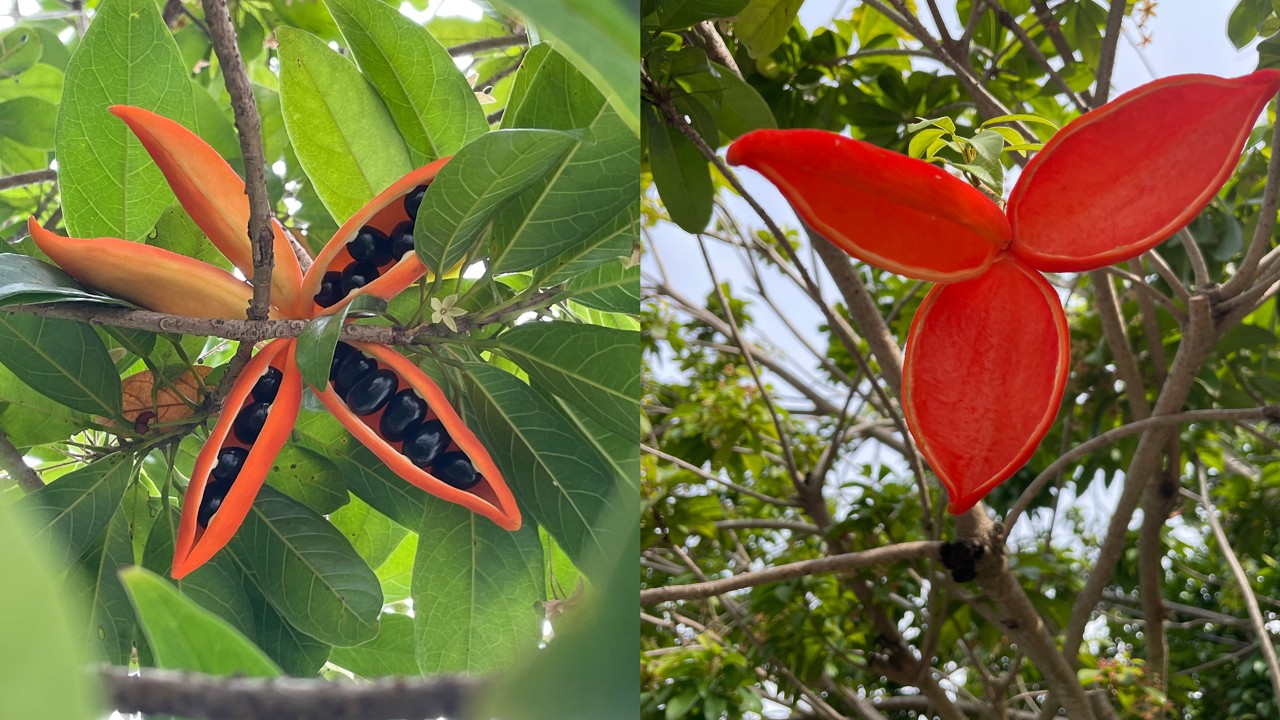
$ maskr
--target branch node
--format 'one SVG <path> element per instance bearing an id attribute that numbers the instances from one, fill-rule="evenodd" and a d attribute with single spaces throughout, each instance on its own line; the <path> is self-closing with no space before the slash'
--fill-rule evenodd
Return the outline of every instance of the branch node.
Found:
<path id="1" fill-rule="evenodd" d="M 952 542 L 944 542 L 939 549 L 941 564 L 951 572 L 952 579 L 958 583 L 970 582 L 977 578 L 977 564 L 986 554 L 986 544 L 977 540 L 963 539 Z"/>

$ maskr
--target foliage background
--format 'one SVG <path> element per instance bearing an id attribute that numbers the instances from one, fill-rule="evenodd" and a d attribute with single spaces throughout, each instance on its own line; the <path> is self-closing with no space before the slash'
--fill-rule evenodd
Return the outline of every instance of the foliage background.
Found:
<path id="1" fill-rule="evenodd" d="M 418 232 L 420 253 L 478 260 L 462 280 L 423 282 L 364 323 L 429 327 L 440 299 L 461 311 L 461 333 L 443 332 L 408 351 L 441 385 L 496 457 L 524 512 L 525 528 L 513 533 L 408 486 L 357 444 L 311 397 L 245 525 L 228 549 L 180 583 L 166 579 L 181 491 L 204 436 L 208 410 L 145 430 L 123 418 L 122 378 L 148 371 L 156 389 L 191 381 L 192 365 L 212 369 L 204 384 L 215 385 L 235 344 L 216 337 L 147 333 L 43 317 L 20 304 L 51 301 L 105 302 L 26 258 L 42 258 L 24 233 L 28 215 L 61 232 L 148 242 L 229 268 L 180 207 L 140 145 L 105 109 L 110 103 L 138 104 L 187 124 L 240 170 L 242 163 L 229 97 L 200 4 L 143 0 L 20 3 L 0 34 L 0 237 L 0 345 L 0 505 L 24 516 L 73 612 L 72 635 L 100 663 L 198 671 L 216 695 L 218 675 L 382 678 L 505 671 L 504 692 L 485 692 L 491 710 L 512 717 L 633 715 L 635 624 L 622 598 L 635 596 L 635 582 L 618 576 L 619 557 L 635 557 L 636 401 L 638 394 L 637 131 L 635 4 L 617 2 L 406 3 L 398 8 L 371 0 L 242 0 L 229 6 L 261 116 L 271 202 L 280 220 L 315 253 L 346 217 L 411 168 L 457 153 L 458 175 L 431 188 Z M 82 672 L 70 657 L 38 684 L 0 679 L 0 709 L 47 695 Z M 60 627 L 55 603 L 24 619 L 33 646 Z M 300 361 L 326 364 L 333 336 L 301 340 Z M 27 584 L 8 565 L 0 605 L 8 616 Z M 607 47 L 610 63 L 585 63 Z"/>
<path id="2" fill-rule="evenodd" d="M 817 127 L 843 132 L 901 152 L 910 152 L 918 118 L 951 118 L 961 138 L 974 138 L 982 118 L 946 54 L 1008 107 L 1062 124 L 1076 114 L 1059 82 L 1088 102 L 1120 26 L 1136 44 L 1150 36 L 1158 70 L 1211 71 L 1196 64 L 1200 40 L 1245 48 L 1234 75 L 1273 63 L 1270 37 L 1280 28 L 1269 2 L 1243 2 L 1222 12 L 1220 26 L 1198 20 L 1194 44 L 1164 38 L 1151 16 L 1194 10 L 1147 2 L 1103 2 L 815 3 L 728 0 L 644 5 L 646 245 L 644 288 L 645 377 L 644 588 L 659 588 L 756 573 L 766 568 L 957 534 L 954 524 L 925 514 L 904 437 L 895 430 L 896 401 L 862 335 L 866 317 L 850 317 L 843 290 L 864 284 L 899 347 L 926 287 L 830 253 L 791 224 L 780 241 L 680 130 L 679 117 L 714 149 L 755 127 Z M 1147 502 L 1117 544 L 1123 551 L 1098 603 L 1078 604 L 1138 444 L 1136 434 L 1088 453 L 1033 498 L 1008 547 L 1011 571 L 1060 645 L 1074 615 L 1087 621 L 1086 641 L 1072 662 L 1084 687 L 1105 696 L 1121 717 L 1274 717 L 1277 692 L 1246 603 L 1255 594 L 1270 636 L 1276 625 L 1271 485 L 1277 469 L 1275 429 L 1254 415 L 1242 422 L 1183 424 L 1171 479 L 1182 489 L 1168 514 Z M 930 561 L 901 561 L 842 577 L 814 571 L 702 600 L 644 603 L 643 717 L 1040 717 L 1046 678 L 1004 626 L 1008 611 L 979 587 L 949 582 Z M 1141 370 L 1140 383 L 1122 383 L 1099 314 L 1096 277 L 1058 276 L 1071 322 L 1073 371 L 1058 422 L 1029 464 L 986 500 L 998 521 L 1058 455 L 1136 419 L 1126 385 L 1155 400 L 1184 330 L 1140 284 L 1177 299 L 1196 290 L 1191 257 L 1177 241 L 1157 248 L 1172 273 L 1160 278 L 1150 259 L 1103 278 L 1119 294 L 1126 349 Z M 1186 408 L 1262 408 L 1277 403 L 1274 277 L 1266 274 L 1239 324 L 1226 330 L 1192 382 Z M 1213 283 L 1232 279 L 1258 222 L 1274 110 L 1268 111 L 1231 183 L 1190 228 Z M 1244 592 L 1228 570 L 1207 521 L 1209 511 L 1218 514 L 1253 586 Z M 1151 608 L 1165 614 L 1167 683 L 1152 672 Z M 775 221 L 795 223 L 771 189 L 743 172 L 742 183 Z M 820 311 L 821 304 L 849 323 L 856 357 Z M 991 158 L 994 180 L 1016 169 L 1008 152 Z M 937 38 L 940 16 L 954 44 L 940 51 L 920 38 Z M 1209 477 L 1211 511 L 1199 503 L 1198 467 Z M 1139 551 L 1137 539 L 1149 513 L 1156 541 Z M 946 503 L 940 484 L 924 475 L 933 508 Z M 940 150 L 945 165 L 961 162 L 959 145 Z M 1139 587 L 1144 567 L 1160 586 Z M 802 269 L 820 286 L 808 291 Z"/>

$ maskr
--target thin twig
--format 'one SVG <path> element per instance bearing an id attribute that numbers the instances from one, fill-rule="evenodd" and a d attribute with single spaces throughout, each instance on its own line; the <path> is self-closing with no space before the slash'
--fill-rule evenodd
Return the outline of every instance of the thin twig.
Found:
<path id="1" fill-rule="evenodd" d="M 1205 472 L 1198 457 L 1194 459 L 1200 490 L 1200 502 L 1217 543 L 1243 595 L 1250 620 L 1267 664 L 1276 702 L 1280 705 L 1280 665 L 1265 620 L 1262 616 L 1256 595 L 1251 586 L 1249 577 L 1231 546 L 1210 499 Z"/>
<path id="2" fill-rule="evenodd" d="M 57 171 L 50 169 L 43 169 L 20 173 L 4 177 L 0 177 L 0 190 L 5 190 L 18 187 L 48 182 L 57 181 Z"/>
<path id="3" fill-rule="evenodd" d="M 1122 28 L 1122 24 L 1128 0 L 1112 0 L 1108 15 L 1099 62 L 1096 89 L 1090 98 L 1092 106 L 1097 107 L 1107 102 L 1110 91 L 1111 80 L 1118 43 Z"/>
<path id="4" fill-rule="evenodd" d="M 990 8 L 1002 24 L 1014 34 L 1022 44 L 1025 49 L 1078 110 L 1083 113 L 1089 109 L 1084 99 L 1071 89 L 1066 80 L 1058 70 L 1052 66 L 1048 59 L 1040 50 L 1036 43 L 1021 26 L 1009 11 L 997 0 L 983 0 L 986 6 Z"/>
<path id="5" fill-rule="evenodd" d="M 526 32 L 519 32 L 511 35 L 481 39 L 452 46 L 447 49 L 450 55 L 454 57 L 473 54 L 490 50 L 501 49 L 512 47 L 527 46 L 529 42 L 529 38 Z"/>
<path id="6" fill-rule="evenodd" d="M 912 541 L 855 552 L 790 563 L 752 572 L 746 572 L 727 578 L 683 585 L 675 585 L 641 590 L 640 601 L 643 606 L 674 600 L 698 600 L 742 589 L 821 573 L 844 572 L 907 560 L 938 557 L 942 543 L 937 541 Z"/>
<path id="7" fill-rule="evenodd" d="M 468 720 L 482 717 L 470 707 L 485 694 L 485 679 L 462 676 L 376 679 L 359 683 L 318 679 L 221 677 L 190 672 L 145 668 L 139 676 L 129 675 L 125 667 L 100 667 L 96 673 L 107 694 L 108 704 L 118 712 L 175 715 L 204 720 L 307 720 L 321 717 L 331 720 L 373 720 L 446 716 L 452 720 Z"/>

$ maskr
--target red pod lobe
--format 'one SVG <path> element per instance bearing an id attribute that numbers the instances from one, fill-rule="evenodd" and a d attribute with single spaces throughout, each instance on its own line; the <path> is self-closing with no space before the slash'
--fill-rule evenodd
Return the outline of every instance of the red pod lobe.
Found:
<path id="1" fill-rule="evenodd" d="M 247 364 L 228 395 L 222 412 L 197 458 L 184 498 L 171 576 L 178 580 L 199 567 L 225 546 L 243 522 L 276 457 L 293 429 L 300 407 L 302 391 L 301 375 L 295 364 L 295 341 L 292 337 L 270 341 Z M 247 443 L 237 439 L 234 426 L 238 417 L 257 401 L 252 395 L 255 387 L 271 367 L 280 371 L 280 380 L 264 424 L 253 442 Z M 219 454 L 227 448 L 243 448 L 248 452 L 224 499 L 203 528 L 200 522 L 201 504 L 207 490 L 211 490 L 219 481 L 211 476 L 219 461 Z"/>
<path id="2" fill-rule="evenodd" d="M 935 286 L 922 302 L 911 327 L 906 347 L 903 377 L 903 406 L 907 424 L 921 451 L 950 494 L 949 512 L 961 515 L 1020 468 L 1032 454 L 1052 424 L 1062 398 L 1069 366 L 1069 340 L 1066 318 L 1055 290 L 1040 274 L 1008 255 L 1000 257 L 980 278 L 956 284 Z"/>

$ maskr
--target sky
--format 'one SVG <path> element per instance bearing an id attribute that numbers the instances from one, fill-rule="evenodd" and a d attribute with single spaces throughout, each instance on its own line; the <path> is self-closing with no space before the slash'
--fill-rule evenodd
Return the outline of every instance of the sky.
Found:
<path id="1" fill-rule="evenodd" d="M 1249 73 L 1256 68 L 1257 56 L 1252 46 L 1237 51 L 1226 37 L 1226 21 L 1234 2 L 1219 0 L 1211 2 L 1161 2 L 1145 28 L 1152 41 L 1143 48 L 1134 46 L 1140 39 L 1136 24 L 1126 19 L 1126 32 L 1118 47 L 1112 97 L 1157 77 L 1194 72 L 1232 77 Z M 688 297 L 701 301 L 713 288 L 696 240 L 671 225 L 656 229 L 646 239 L 661 259 L 671 284 Z M 788 326 L 770 312 L 764 302 L 753 303 L 753 314 L 757 322 L 754 338 L 765 347 L 776 349 L 802 377 L 814 377 L 815 361 Z M 736 296 L 757 301 L 752 282 L 739 253 L 713 241 L 706 243 L 720 281 L 730 283 Z M 739 168 L 738 173 L 748 189 L 783 227 L 799 227 L 794 214 L 772 185 L 752 171 Z M 1120 482 L 1108 488 L 1095 482 L 1081 499 L 1064 498 L 1082 507 L 1086 516 L 1104 523 L 1118 496 Z M 765 280 L 776 303 L 783 308 L 812 308 L 810 301 L 790 281 L 774 273 Z M 810 1 L 801 11 L 801 22 L 811 29 L 830 21 L 833 11 L 847 15 L 850 0 L 835 3 Z M 816 310 L 790 313 L 790 321 L 811 344 L 826 346 L 817 328 L 824 320 Z M 763 226 L 746 205 L 735 197 L 731 202 L 739 218 L 755 227 Z M 944 18 L 952 29 L 959 28 L 953 2 L 941 1 Z M 818 279 L 831 303 L 840 296 L 827 277 Z M 644 272 L 654 274 L 654 253 L 645 258 Z M 874 448 L 869 448 L 856 458 L 863 461 L 875 461 Z M 658 369 L 659 375 L 667 377 L 663 367 Z M 1019 525 L 1030 530 L 1030 522 Z"/>

